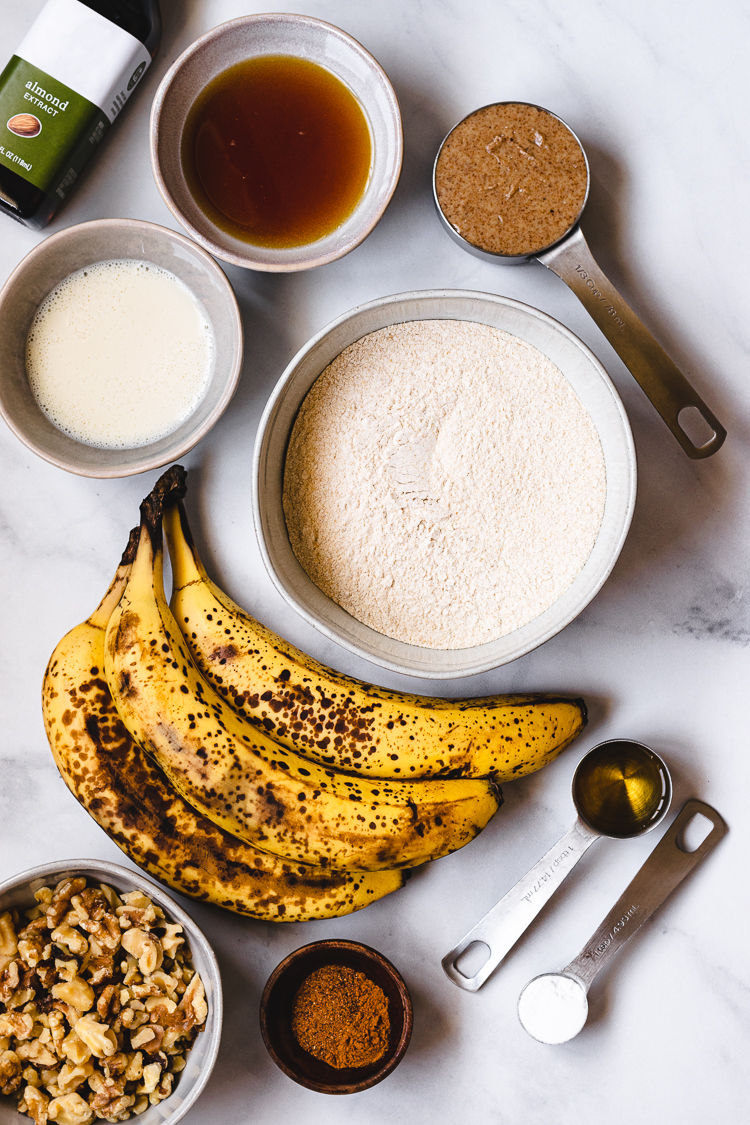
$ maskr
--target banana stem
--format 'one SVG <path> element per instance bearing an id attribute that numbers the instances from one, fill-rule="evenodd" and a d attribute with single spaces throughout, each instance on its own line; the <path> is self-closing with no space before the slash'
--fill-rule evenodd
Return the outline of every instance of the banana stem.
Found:
<path id="1" fill-rule="evenodd" d="M 95 628 L 105 629 L 110 618 L 121 598 L 136 555 L 139 540 L 140 528 L 136 527 L 131 530 L 128 543 L 114 577 L 108 589 L 99 605 L 89 617 L 87 623 Z"/>
<path id="2" fill-rule="evenodd" d="M 165 506 L 163 524 L 169 550 L 172 567 L 173 585 L 174 590 L 182 589 L 193 582 L 208 580 L 208 576 L 197 553 L 191 533 L 183 503 L 180 501 L 175 504 Z"/>
<path id="3" fill-rule="evenodd" d="M 139 544 L 132 570 L 132 576 L 135 581 L 141 580 L 147 584 L 152 584 L 158 604 L 166 604 L 163 582 L 163 519 L 165 507 L 179 503 L 186 492 L 186 482 L 187 472 L 182 465 L 173 465 L 159 478 L 152 490 L 140 505 L 141 518 Z"/>
<path id="4" fill-rule="evenodd" d="M 161 549 L 163 541 L 162 530 L 162 520 L 165 507 L 172 506 L 183 498 L 186 492 L 186 482 L 187 472 L 182 465 L 173 465 L 161 476 L 150 493 L 140 505 L 141 519 L 141 527 L 148 530 L 155 555 Z"/>
<path id="5" fill-rule="evenodd" d="M 154 530 L 144 516 L 141 525 L 137 553 L 129 574 L 128 594 L 126 596 L 126 602 L 132 600 L 132 590 L 143 592 L 151 591 L 160 609 L 164 609 L 167 605 L 163 581 L 163 564 L 164 554 L 160 520 Z"/>

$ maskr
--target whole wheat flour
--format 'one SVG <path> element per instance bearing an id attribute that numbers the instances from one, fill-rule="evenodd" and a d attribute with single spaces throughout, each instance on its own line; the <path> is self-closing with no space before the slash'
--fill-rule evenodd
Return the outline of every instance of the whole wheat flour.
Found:
<path id="1" fill-rule="evenodd" d="M 403 323 L 371 333 L 344 350 L 322 373 L 301 405 L 286 457 L 283 506 L 295 556 L 317 586 L 357 619 L 389 637 L 428 648 L 459 649 L 498 639 L 534 619 L 564 593 L 583 567 L 595 543 L 605 504 L 604 456 L 592 419 L 559 369 L 536 348 L 507 333 L 473 322 L 435 320 Z"/>

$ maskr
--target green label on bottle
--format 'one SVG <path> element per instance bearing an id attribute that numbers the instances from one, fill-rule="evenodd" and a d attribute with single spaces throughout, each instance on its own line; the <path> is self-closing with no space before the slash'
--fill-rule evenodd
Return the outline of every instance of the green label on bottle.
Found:
<path id="1" fill-rule="evenodd" d="M 9 168 L 48 194 L 64 198 L 109 125 L 109 120 L 100 108 L 48 74 L 17 56 L 13 57 L 0 77 L 0 165 Z"/>

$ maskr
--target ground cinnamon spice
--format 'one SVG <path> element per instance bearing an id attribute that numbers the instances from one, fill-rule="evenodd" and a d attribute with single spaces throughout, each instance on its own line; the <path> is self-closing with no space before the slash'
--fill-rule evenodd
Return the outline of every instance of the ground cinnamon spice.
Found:
<path id="1" fill-rule="evenodd" d="M 379 1060 L 387 1049 L 390 1026 L 387 998 L 381 988 L 364 974 L 344 965 L 329 965 L 316 970 L 301 985 L 295 998 L 292 1016 L 292 1030 L 300 1046 L 310 1054 L 336 1068 L 365 1067 Z"/>

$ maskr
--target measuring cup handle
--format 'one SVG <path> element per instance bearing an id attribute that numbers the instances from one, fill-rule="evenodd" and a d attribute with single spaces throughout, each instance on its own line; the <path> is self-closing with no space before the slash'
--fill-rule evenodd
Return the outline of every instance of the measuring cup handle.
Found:
<path id="1" fill-rule="evenodd" d="M 686 453 L 693 459 L 705 458 L 718 451 L 726 437 L 726 431 L 706 404 L 627 304 L 596 263 L 580 229 L 576 228 L 574 232 L 557 246 L 538 256 L 538 260 L 555 273 L 571 288 L 630 371 Z M 682 427 L 680 417 L 686 407 L 694 407 L 714 433 L 704 444 L 696 445 Z"/>
<path id="2" fill-rule="evenodd" d="M 598 836 L 578 819 L 562 838 L 485 916 L 442 960 L 443 969 L 451 981 L 467 991 L 476 992 L 507 954 L 581 857 Z M 491 954 L 474 976 L 466 977 L 456 966 L 457 959 L 473 942 L 482 942 L 488 946 Z"/>
<path id="3" fill-rule="evenodd" d="M 562 972 L 575 976 L 588 988 L 595 977 L 621 947 L 665 900 L 685 877 L 725 835 L 727 827 L 720 815 L 712 808 L 700 800 L 691 799 L 686 804 L 623 894 L 581 952 Z M 712 822 L 713 828 L 696 850 L 689 852 L 683 851 L 678 842 L 679 835 L 696 814 L 700 813 Z"/>

